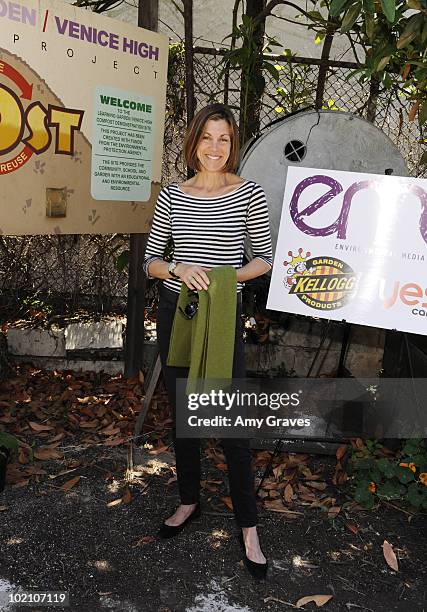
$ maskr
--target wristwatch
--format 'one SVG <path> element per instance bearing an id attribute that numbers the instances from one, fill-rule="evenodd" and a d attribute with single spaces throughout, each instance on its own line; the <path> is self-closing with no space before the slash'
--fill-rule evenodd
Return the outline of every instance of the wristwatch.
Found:
<path id="1" fill-rule="evenodd" d="M 169 263 L 168 268 L 168 273 L 174 278 L 179 279 L 178 275 L 175 272 L 175 270 L 179 262 L 173 261 Z"/>

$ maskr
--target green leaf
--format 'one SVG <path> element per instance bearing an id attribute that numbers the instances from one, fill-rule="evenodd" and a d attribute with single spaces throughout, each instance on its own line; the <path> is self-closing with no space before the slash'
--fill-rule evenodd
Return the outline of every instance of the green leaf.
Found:
<path id="1" fill-rule="evenodd" d="M 252 24 L 252 18 L 245 14 L 243 14 L 242 17 L 242 22 L 245 27 L 250 27 Z"/>
<path id="2" fill-rule="evenodd" d="M 396 0 L 381 0 L 381 4 L 383 12 L 387 19 L 390 23 L 393 23 L 395 19 L 396 9 Z"/>
<path id="3" fill-rule="evenodd" d="M 307 13 L 312 19 L 317 21 L 324 22 L 326 21 L 324 17 L 322 16 L 320 12 L 316 11 L 308 11 Z"/>
<path id="4" fill-rule="evenodd" d="M 388 73 L 385 72 L 383 75 L 383 79 L 382 80 L 383 84 L 386 89 L 390 89 L 393 85 L 393 80 Z"/>
<path id="5" fill-rule="evenodd" d="M 274 64 L 272 64 L 268 62 L 264 62 L 263 65 L 263 66 L 272 76 L 276 81 L 279 79 L 279 71 Z M 283 67 L 279 67 L 282 69 L 283 69 Z"/>
<path id="6" fill-rule="evenodd" d="M 390 23 L 393 23 L 396 16 L 396 0 L 381 0 L 381 6 L 383 10 L 383 12 L 387 19 Z"/>
<path id="7" fill-rule="evenodd" d="M 129 263 L 129 256 L 130 252 L 129 250 L 125 250 L 117 257 L 116 262 L 116 266 L 117 270 L 121 273 Z"/>
<path id="8" fill-rule="evenodd" d="M 395 466 L 389 459 L 385 458 L 382 458 L 377 461 L 377 467 L 386 478 L 392 478 L 395 474 Z"/>
<path id="9" fill-rule="evenodd" d="M 268 44 L 271 46 L 282 47 L 282 44 L 280 42 L 273 38 L 269 38 L 268 40 Z"/>
<path id="10" fill-rule="evenodd" d="M 345 6 L 349 4 L 349 0 L 332 0 L 330 8 L 330 13 L 331 17 L 335 17 L 339 15 L 344 8 Z"/>
<path id="11" fill-rule="evenodd" d="M 2 446 L 8 449 L 13 450 L 17 450 L 19 446 L 19 443 L 17 439 L 13 436 L 5 432 L 0 432 L 0 447 Z"/>
<path id="12" fill-rule="evenodd" d="M 349 8 L 342 22 L 341 33 L 344 33 L 351 29 L 352 25 L 353 26 L 360 14 L 362 6 L 362 3 L 359 1 L 354 5 Z"/>
<path id="13" fill-rule="evenodd" d="M 414 475 L 412 471 L 408 468 L 406 468 L 398 466 L 396 469 L 396 474 L 400 482 L 404 484 L 407 484 L 413 481 L 414 481 Z"/>
<path id="14" fill-rule="evenodd" d="M 400 497 L 402 491 L 401 486 L 396 480 L 393 481 L 388 481 L 378 487 L 377 492 L 379 497 L 382 497 L 390 499 L 395 499 Z"/>
<path id="15" fill-rule="evenodd" d="M 366 481 L 362 481 L 358 486 L 355 491 L 355 492 L 354 496 L 356 501 L 363 504 L 367 502 L 368 500 L 372 498 L 372 493 L 368 490 L 369 484 L 370 483 Z"/>
<path id="16" fill-rule="evenodd" d="M 315 39 L 315 44 L 317 45 L 321 44 L 322 40 L 325 38 L 326 34 L 326 30 L 322 30 L 318 32 Z"/>
<path id="17" fill-rule="evenodd" d="M 363 7 L 365 12 L 373 15 L 375 11 L 375 5 L 374 0 L 363 0 Z"/>
<path id="18" fill-rule="evenodd" d="M 379 63 L 378 61 L 377 70 L 378 72 L 382 71 L 387 65 L 389 62 L 391 58 L 391 56 L 389 55 L 380 59 Z"/>
<path id="19" fill-rule="evenodd" d="M 424 497 L 421 492 L 416 488 L 412 488 L 407 491 L 409 492 L 408 493 L 407 498 L 410 504 L 417 508 L 419 508 L 424 502 Z"/>
<path id="20" fill-rule="evenodd" d="M 380 471 L 376 468 L 372 470 L 371 470 L 369 474 L 370 480 L 376 483 L 379 483 L 381 480 L 382 475 Z"/>
<path id="21" fill-rule="evenodd" d="M 372 42 L 374 38 L 375 32 L 375 26 L 376 26 L 374 14 L 369 13 L 365 13 L 365 30 L 369 41 Z"/>
<path id="22" fill-rule="evenodd" d="M 376 464 L 374 459 L 369 457 L 367 458 L 358 459 L 355 463 L 355 468 L 359 470 L 370 470 L 374 468 L 375 468 Z M 329 109 L 330 108 L 335 105 L 335 100 L 331 99 L 329 99 L 327 103 Z"/>
<path id="23" fill-rule="evenodd" d="M 397 49 L 401 49 L 405 47 L 416 38 L 419 33 L 421 32 L 421 28 L 424 22 L 423 15 L 414 15 L 409 19 L 407 24 L 399 38 L 396 45 Z"/>

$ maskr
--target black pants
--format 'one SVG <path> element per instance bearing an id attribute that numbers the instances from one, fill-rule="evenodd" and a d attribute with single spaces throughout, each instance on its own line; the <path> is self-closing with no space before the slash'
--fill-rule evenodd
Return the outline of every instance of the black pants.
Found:
<path id="1" fill-rule="evenodd" d="M 222 446 L 227 460 L 230 490 L 236 521 L 239 527 L 251 527 L 257 525 L 257 511 L 254 487 L 254 480 L 251 462 L 251 452 L 248 439 L 222 439 Z M 160 293 L 160 300 L 157 315 L 157 336 L 164 379 L 170 402 L 173 409 L 175 423 L 176 397 L 176 378 L 188 378 L 188 368 L 171 367 L 166 365 L 172 326 L 178 298 L 178 294 L 161 286 Z M 180 496 L 182 504 L 198 503 L 200 490 L 200 439 L 176 438 L 175 427 L 173 436 L 176 461 L 177 478 Z M 233 363 L 233 378 L 244 378 L 246 374 L 245 368 L 241 321 L 241 300 L 238 299 L 237 310 L 235 344 Z"/>

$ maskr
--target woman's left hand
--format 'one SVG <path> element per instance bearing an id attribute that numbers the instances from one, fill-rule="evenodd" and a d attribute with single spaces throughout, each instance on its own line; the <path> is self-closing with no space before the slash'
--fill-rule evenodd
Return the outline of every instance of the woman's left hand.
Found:
<path id="1" fill-rule="evenodd" d="M 208 289 L 210 282 L 206 272 L 212 269 L 195 264 L 187 264 L 180 262 L 176 265 L 175 271 L 176 275 L 186 284 L 189 289 L 199 291 Z"/>

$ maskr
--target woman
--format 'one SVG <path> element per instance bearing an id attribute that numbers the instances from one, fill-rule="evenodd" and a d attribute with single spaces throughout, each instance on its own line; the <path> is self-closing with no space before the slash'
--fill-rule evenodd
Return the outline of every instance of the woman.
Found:
<path id="1" fill-rule="evenodd" d="M 238 130 L 233 116 L 228 107 L 222 104 L 213 104 L 199 111 L 189 126 L 184 143 L 184 154 L 187 165 L 196 172 L 195 176 L 180 185 L 172 184 L 160 191 L 147 246 L 144 268 L 148 276 L 163 280 L 157 317 L 157 332 L 163 373 L 171 404 L 175 410 L 176 378 L 186 378 L 189 369 L 167 366 L 166 362 L 175 310 L 182 282 L 191 290 L 199 292 L 207 290 L 210 282 L 207 272 L 215 266 L 231 265 L 236 269 L 238 294 L 233 369 L 233 378 L 245 378 L 244 350 L 241 325 L 241 291 L 244 282 L 266 273 L 271 267 L 272 259 L 271 240 L 265 195 L 261 187 L 236 175 L 239 152 Z M 266 559 L 261 550 L 257 533 L 257 512 L 250 450 L 248 440 L 224 439 L 222 443 L 227 461 L 232 502 L 237 523 L 242 530 L 238 536 L 245 553 L 245 564 L 252 575 L 258 578 L 265 578 L 267 567 Z M 171 537 L 177 534 L 192 520 L 200 515 L 199 497 L 200 465 L 200 439 L 177 439 L 174 432 L 177 477 L 181 503 L 173 515 L 166 519 L 159 531 L 159 537 Z M 253 259 L 242 267 L 245 235 L 251 238 Z M 163 253 L 171 236 L 174 243 L 174 260 L 169 263 L 163 260 Z"/>

